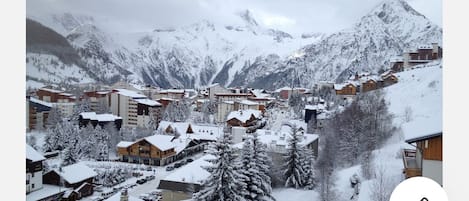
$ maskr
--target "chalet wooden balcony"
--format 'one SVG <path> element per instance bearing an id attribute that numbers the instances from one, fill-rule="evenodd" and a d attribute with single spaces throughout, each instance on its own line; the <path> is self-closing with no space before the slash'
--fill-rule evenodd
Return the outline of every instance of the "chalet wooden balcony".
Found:
<path id="1" fill-rule="evenodd" d="M 401 152 L 403 153 L 403 158 L 404 168 L 403 172 L 405 175 L 406 179 L 412 177 L 418 176 L 422 176 L 422 174 L 421 165 L 419 165 L 420 161 L 417 161 L 416 156 L 416 150 L 410 149 L 405 149 Z"/>

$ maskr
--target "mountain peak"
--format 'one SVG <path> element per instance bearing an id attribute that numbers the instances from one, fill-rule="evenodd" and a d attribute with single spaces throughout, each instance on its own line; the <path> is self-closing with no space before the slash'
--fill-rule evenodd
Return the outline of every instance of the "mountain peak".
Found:
<path id="1" fill-rule="evenodd" d="M 253 16 L 251 11 L 247 9 L 247 10 L 240 12 L 238 14 L 248 25 L 257 26 L 258 26 L 258 24 L 254 17 L 255 16 Z"/>
<path id="2" fill-rule="evenodd" d="M 395 18 L 395 16 L 405 16 L 402 14 L 408 14 L 421 17 L 426 18 L 425 16 L 421 14 L 410 6 L 406 1 L 402 0 L 384 0 L 384 1 L 374 8 L 369 15 L 373 15 L 377 16 L 383 20 L 384 22 L 388 23 L 392 21 L 392 18 Z"/>

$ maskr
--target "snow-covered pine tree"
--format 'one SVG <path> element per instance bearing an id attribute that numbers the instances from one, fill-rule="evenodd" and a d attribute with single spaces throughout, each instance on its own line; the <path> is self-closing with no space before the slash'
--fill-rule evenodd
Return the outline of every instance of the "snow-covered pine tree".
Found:
<path id="1" fill-rule="evenodd" d="M 54 105 L 49 112 L 46 123 L 46 127 L 47 129 L 51 129 L 51 128 L 56 126 L 57 124 L 61 124 L 63 121 L 63 115 L 59 108 L 58 107 Z"/>
<path id="2" fill-rule="evenodd" d="M 108 146 L 109 140 L 109 133 L 105 130 L 98 126 L 95 129 L 97 138 L 96 142 L 96 146 L 97 146 L 95 159 L 101 161 L 110 159 L 109 158 L 109 144 Z"/>
<path id="3" fill-rule="evenodd" d="M 256 159 L 254 155 L 254 151 L 251 138 L 249 138 L 244 140 L 239 161 L 237 164 L 240 174 L 244 175 L 245 180 L 244 181 L 247 185 L 245 190 L 244 188 L 241 192 L 245 200 L 249 201 L 254 200 L 260 200 L 264 197 L 264 193 L 261 187 L 264 179 L 260 177 L 260 171 L 256 163 Z"/>
<path id="4" fill-rule="evenodd" d="M 95 134 L 95 130 L 91 124 L 88 124 L 87 126 L 79 130 L 79 139 L 78 152 L 80 157 L 89 159 L 94 158 L 94 154 L 96 153 L 96 147 L 97 149 L 96 142 L 97 138 Z"/>
<path id="5" fill-rule="evenodd" d="M 315 187 L 314 174 L 314 157 L 313 152 L 311 149 L 307 149 L 307 147 L 302 154 L 303 162 L 304 163 L 303 167 L 305 172 L 305 176 L 303 178 L 303 183 L 305 186 L 305 188 L 310 190 L 314 188 Z"/>
<path id="6" fill-rule="evenodd" d="M 262 200 L 275 200 L 271 194 L 272 192 L 272 187 L 270 173 L 272 165 L 272 163 L 271 159 L 268 155 L 266 149 L 267 151 L 267 146 L 261 142 L 260 141 L 258 137 L 258 134 L 256 132 L 252 134 L 252 149 L 255 166 L 258 170 L 259 177 L 261 178 L 261 185 L 258 187 L 262 190 L 263 194 Z"/>
<path id="7" fill-rule="evenodd" d="M 73 108 L 73 112 L 71 116 L 69 117 L 73 123 L 78 123 L 78 121 L 80 113 L 85 112 L 90 112 L 91 110 L 89 98 L 86 97 L 81 100 L 77 101 L 74 107 Z"/>
<path id="8" fill-rule="evenodd" d="M 235 161 L 237 156 L 231 146 L 232 143 L 230 133 L 225 132 L 221 138 L 215 142 L 214 142 L 209 145 L 209 154 L 215 155 L 215 159 L 207 160 L 213 164 L 209 167 L 205 167 L 207 171 L 211 174 L 203 184 L 202 188 L 199 192 L 194 194 L 193 199 L 199 201 L 240 201 L 244 200 L 243 191 L 247 186 L 244 181 L 247 179 L 244 175 L 240 174 L 236 166 L 233 162 Z"/>
<path id="9" fill-rule="evenodd" d="M 291 125 L 291 129 L 292 131 L 291 136 L 288 140 L 288 146 L 286 154 L 284 156 L 285 164 L 283 165 L 284 171 L 285 183 L 285 187 L 290 187 L 299 188 L 304 186 L 303 179 L 305 172 L 303 168 L 303 164 L 304 164 L 302 155 L 303 149 L 300 144 L 301 138 L 297 128 L 295 125 Z"/>
<path id="10" fill-rule="evenodd" d="M 44 139 L 43 151 L 46 152 L 52 151 L 59 150 L 60 126 L 54 126 L 49 128 L 48 128 L 46 133 Z"/>
<path id="11" fill-rule="evenodd" d="M 71 142 L 69 146 L 64 149 L 63 153 L 63 157 L 62 161 L 61 166 L 66 166 L 77 163 L 79 159 L 77 155 L 76 148 L 77 141 L 73 142 Z"/>

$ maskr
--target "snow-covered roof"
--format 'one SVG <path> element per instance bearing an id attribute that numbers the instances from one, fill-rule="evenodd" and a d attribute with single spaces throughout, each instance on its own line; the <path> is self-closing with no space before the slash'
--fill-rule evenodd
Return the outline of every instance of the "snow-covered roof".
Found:
<path id="1" fill-rule="evenodd" d="M 289 126 L 283 125 L 282 126 L 278 131 L 267 130 L 263 129 L 259 129 L 255 132 L 258 134 L 259 141 L 267 145 L 270 150 L 275 150 L 280 146 L 284 148 L 288 148 L 288 139 L 291 138 L 291 129 Z M 304 133 L 303 132 L 301 140 L 300 145 L 305 146 L 313 142 L 319 138 L 320 137 L 316 134 L 312 134 Z M 237 148 L 241 148 L 243 143 L 242 142 L 235 145 L 233 145 Z M 306 123 L 302 126 L 306 127 Z M 301 122 L 302 121 L 298 121 L 297 123 Z M 303 131 L 304 132 L 307 130 Z"/>
<path id="2" fill-rule="evenodd" d="M 421 118 L 415 121 L 410 122 L 405 124 L 401 127 L 404 135 L 407 142 L 415 142 L 416 140 L 428 138 L 442 133 L 442 122 L 441 118 L 437 118 L 435 117 L 433 118 Z"/>
<path id="3" fill-rule="evenodd" d="M 104 200 L 106 201 L 120 201 L 121 192 L 117 192 L 117 193 L 107 199 Z M 137 198 L 130 195 L 128 197 L 128 201 L 144 201 L 141 199 Z"/>
<path id="4" fill-rule="evenodd" d="M 217 86 L 220 84 L 218 83 L 215 83 L 208 85 L 207 88 L 211 88 L 212 87 Z"/>
<path id="5" fill-rule="evenodd" d="M 209 101 L 211 100 L 205 99 L 198 99 L 197 102 L 204 103 Z"/>
<path id="6" fill-rule="evenodd" d="M 63 91 L 51 89 L 49 88 L 40 88 L 39 90 L 47 91 L 53 93 L 63 93 Z"/>
<path id="7" fill-rule="evenodd" d="M 138 93 L 138 92 L 126 89 L 116 89 L 120 95 L 126 96 L 134 98 L 148 98 L 145 95 L 141 94 Z"/>
<path id="8" fill-rule="evenodd" d="M 90 178 L 94 177 L 98 174 L 97 173 L 83 163 L 79 162 L 78 163 L 63 167 L 62 166 L 62 171 L 59 171 L 59 169 L 55 169 L 52 171 L 54 171 L 58 174 L 66 181 L 71 184 L 77 183 Z"/>
<path id="9" fill-rule="evenodd" d="M 31 160 L 33 162 L 41 161 L 46 159 L 46 158 L 32 147 L 30 145 L 26 144 L 26 159 Z"/>
<path id="10" fill-rule="evenodd" d="M 375 81 L 375 82 L 382 81 L 382 78 L 379 76 L 373 75 L 369 75 L 371 76 L 365 76 L 360 78 L 360 82 L 366 82 L 370 80 Z"/>
<path id="11" fill-rule="evenodd" d="M 255 105 L 260 105 L 257 103 L 252 101 L 246 100 L 240 100 L 236 102 L 240 102 L 238 103 L 246 105 L 252 105 L 250 106 Z"/>
<path id="12" fill-rule="evenodd" d="M 223 101 L 222 103 L 230 104 L 234 104 L 234 101 Z"/>
<path id="13" fill-rule="evenodd" d="M 35 103 L 49 107 L 52 107 L 53 105 L 54 104 L 44 101 L 43 101 L 33 97 L 30 97 L 29 100 L 34 103 Z"/>
<path id="14" fill-rule="evenodd" d="M 175 148 L 175 144 L 171 142 L 173 141 L 174 136 L 166 135 L 162 135 L 156 134 L 158 135 L 154 135 L 143 138 L 150 143 L 155 146 L 162 151 L 165 151 L 170 149 Z"/>
<path id="15" fill-rule="evenodd" d="M 245 93 L 215 93 L 215 96 L 250 96 L 253 94 Z"/>
<path id="16" fill-rule="evenodd" d="M 123 118 L 112 114 L 97 114 L 94 112 L 83 112 L 79 114 L 83 117 L 81 118 L 85 119 L 96 120 L 100 122 L 115 121 L 117 119 L 121 119 Z"/>
<path id="17" fill-rule="evenodd" d="M 211 165 L 213 164 L 209 162 L 206 160 L 215 159 L 215 156 L 208 154 L 207 154 L 203 156 L 186 165 L 179 168 L 172 173 L 165 177 L 163 180 L 181 182 L 187 183 L 202 184 L 204 180 L 208 178 L 211 174 L 203 168 Z"/>
<path id="18" fill-rule="evenodd" d="M 41 189 L 31 192 L 30 193 L 26 195 L 26 200 L 31 201 L 41 200 L 48 197 L 61 193 L 65 191 L 70 190 L 70 188 L 66 188 L 53 185 L 45 184 L 43 184 Z"/>
<path id="19" fill-rule="evenodd" d="M 160 106 L 162 105 L 158 102 L 153 100 L 147 99 L 135 99 L 136 102 L 142 104 L 150 106 Z"/>
<path id="20" fill-rule="evenodd" d="M 73 96 L 73 94 L 67 93 L 59 93 L 59 95 L 68 96 Z"/>
<path id="21" fill-rule="evenodd" d="M 354 82 L 345 82 L 347 83 L 334 84 L 334 89 L 336 90 L 340 90 L 344 88 L 345 87 L 350 84 L 356 87 L 358 85 Z"/>
<path id="22" fill-rule="evenodd" d="M 228 120 L 235 118 L 244 123 L 251 118 L 251 115 L 254 115 L 255 118 L 257 118 L 261 116 L 261 111 L 257 110 L 249 109 L 247 110 L 233 111 L 228 114 L 227 119 Z"/>
<path id="23" fill-rule="evenodd" d="M 185 90 L 183 89 L 165 89 L 167 90 L 162 90 L 158 92 L 161 93 L 177 93 L 182 94 L 180 93 L 185 93 Z"/>
<path id="24" fill-rule="evenodd" d="M 325 108 L 324 104 L 318 104 L 316 105 L 305 105 L 305 109 L 310 110 L 324 110 Z"/>
<path id="25" fill-rule="evenodd" d="M 259 89 L 255 89 L 250 91 L 254 94 L 255 97 L 260 98 L 267 98 L 271 95 L 267 93 L 262 93 L 263 90 Z"/>
<path id="26" fill-rule="evenodd" d="M 175 122 L 161 121 L 159 125 L 159 129 L 163 129 L 164 130 L 168 128 L 170 125 L 173 129 L 177 130 L 180 135 L 181 135 L 180 138 L 188 138 L 198 140 L 216 140 L 222 133 L 223 135 L 223 127 L 219 126 L 210 125 L 206 125 L 190 124 L 186 122 Z M 191 126 L 193 133 L 188 134 L 187 132 L 189 125 Z"/>
<path id="27" fill-rule="evenodd" d="M 288 87 L 281 87 L 283 88 L 276 89 L 275 92 L 277 92 L 277 93 L 282 91 L 285 90 L 292 90 L 292 88 Z"/>
<path id="28" fill-rule="evenodd" d="M 110 91 L 98 91 L 95 93 L 103 95 L 110 93 Z"/>
<path id="29" fill-rule="evenodd" d="M 134 145 L 134 142 L 124 141 L 120 141 L 117 145 L 118 148 L 126 148 L 132 145 L 133 143 Z"/>

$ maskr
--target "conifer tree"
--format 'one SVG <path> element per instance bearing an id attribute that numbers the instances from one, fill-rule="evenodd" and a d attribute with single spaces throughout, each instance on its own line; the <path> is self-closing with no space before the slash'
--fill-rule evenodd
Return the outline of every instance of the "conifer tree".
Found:
<path id="1" fill-rule="evenodd" d="M 291 127 L 292 129 L 291 138 L 288 139 L 288 145 L 287 152 L 284 157 L 285 161 L 284 167 L 285 187 L 290 187 L 299 188 L 304 186 L 303 179 L 306 173 L 303 167 L 304 163 L 302 154 L 303 150 L 300 144 L 301 139 L 300 135 L 296 126 L 292 125 Z"/>
<path id="2" fill-rule="evenodd" d="M 221 139 L 215 142 L 210 144 L 209 153 L 216 157 L 213 159 L 207 160 L 213 164 L 209 167 L 205 167 L 207 171 L 211 174 L 204 183 L 202 188 L 199 192 L 194 194 L 194 200 L 203 201 L 238 201 L 245 200 L 243 193 L 247 187 L 245 182 L 248 178 L 239 173 L 239 169 L 236 168 L 236 164 L 234 162 L 237 156 L 231 146 L 231 138 L 230 133 L 225 132 Z"/>

